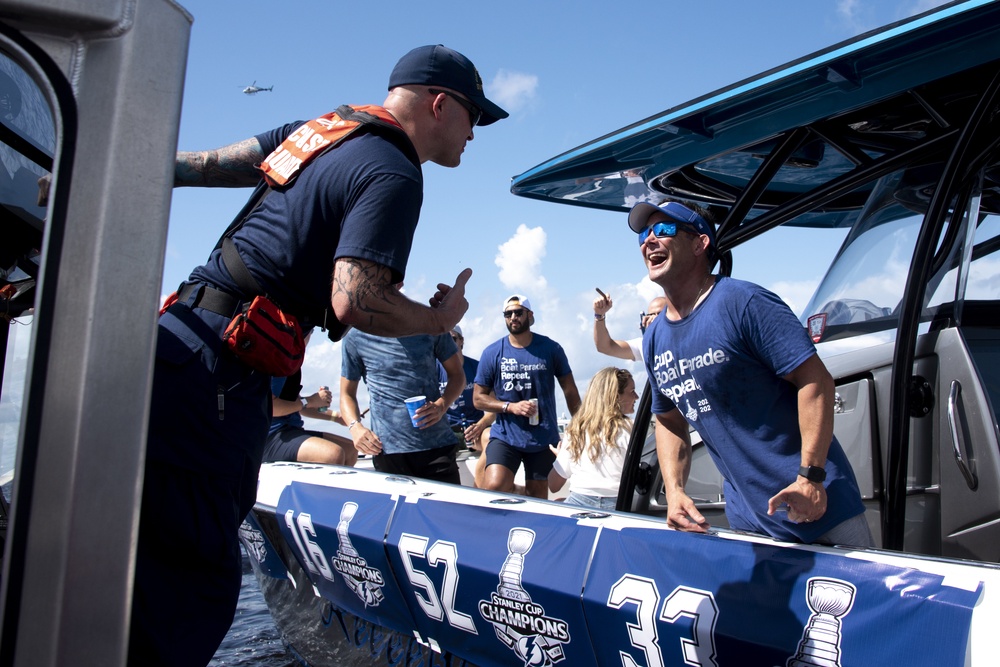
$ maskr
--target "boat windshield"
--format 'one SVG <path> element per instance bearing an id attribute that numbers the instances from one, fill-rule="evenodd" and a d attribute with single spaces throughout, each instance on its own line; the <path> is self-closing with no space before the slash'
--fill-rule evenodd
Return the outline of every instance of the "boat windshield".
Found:
<path id="1" fill-rule="evenodd" d="M 0 52 L 0 240 L 0 324 L 7 332 L 0 332 L 0 470 L 0 489 L 6 501 L 10 501 L 19 439 L 33 318 L 34 290 L 39 271 L 46 207 L 39 205 L 41 179 L 49 175 L 56 143 L 55 125 L 49 105 L 36 83 L 15 61 Z"/>
<path id="2" fill-rule="evenodd" d="M 841 351 L 895 340 L 898 314 L 930 191 L 929 184 L 937 177 L 933 169 L 921 168 L 921 178 L 915 183 L 912 169 L 887 176 L 879 182 L 801 316 L 802 323 L 824 342 L 840 341 L 828 347 Z M 922 322 L 926 323 L 936 315 L 954 313 L 958 301 L 997 301 L 1000 297 L 1000 275 L 998 271 L 997 238 L 1000 233 L 1000 216 L 979 209 L 979 197 L 973 197 L 966 214 L 976 215 L 978 220 L 974 234 L 972 256 L 963 260 L 967 271 L 961 271 L 964 239 L 949 240 L 947 228 L 938 241 L 938 254 L 944 257 L 932 271 L 928 285 Z"/>

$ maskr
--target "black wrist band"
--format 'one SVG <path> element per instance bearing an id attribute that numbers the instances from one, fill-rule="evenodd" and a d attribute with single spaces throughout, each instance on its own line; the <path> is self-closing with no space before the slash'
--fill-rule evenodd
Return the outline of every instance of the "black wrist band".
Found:
<path id="1" fill-rule="evenodd" d="M 812 482 L 821 482 L 825 481 L 827 474 L 824 468 L 817 466 L 801 466 L 798 471 L 798 475 L 803 477 Z"/>

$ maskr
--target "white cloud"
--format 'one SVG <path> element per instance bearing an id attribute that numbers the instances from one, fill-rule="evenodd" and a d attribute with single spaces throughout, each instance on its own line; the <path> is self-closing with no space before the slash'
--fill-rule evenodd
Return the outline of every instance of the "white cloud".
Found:
<path id="1" fill-rule="evenodd" d="M 539 81 L 536 75 L 510 71 L 500 69 L 492 82 L 486 86 L 488 97 L 509 112 L 515 112 L 530 107 L 535 99 Z"/>
<path id="2" fill-rule="evenodd" d="M 841 0 L 837 3 L 836 12 L 847 23 L 852 24 L 856 22 L 858 18 L 859 8 L 860 4 L 859 0 Z"/>
<path id="3" fill-rule="evenodd" d="M 925 12 L 942 5 L 950 0 L 917 0 L 904 9 L 904 16 L 913 16 Z"/>
<path id="4" fill-rule="evenodd" d="M 819 283 L 819 279 L 798 281 L 779 281 L 765 287 L 777 295 L 791 308 L 796 315 L 801 315 L 803 310 L 806 306 L 813 295 Z"/>
<path id="5" fill-rule="evenodd" d="M 836 13 L 841 20 L 853 33 L 858 34 L 874 29 L 887 23 L 903 19 L 923 13 L 944 4 L 950 0 L 913 0 L 905 2 L 899 2 L 889 13 L 888 17 L 876 11 L 878 7 L 873 3 L 860 0 L 839 0 L 836 6 Z"/>
<path id="6" fill-rule="evenodd" d="M 531 297 L 535 294 L 544 291 L 547 286 L 547 281 L 541 273 L 541 261 L 546 253 L 547 235 L 542 227 L 528 228 L 525 224 L 521 224 L 510 239 L 499 246 L 495 261 L 500 270 L 498 276 L 502 284 L 510 290 L 528 292 Z"/>

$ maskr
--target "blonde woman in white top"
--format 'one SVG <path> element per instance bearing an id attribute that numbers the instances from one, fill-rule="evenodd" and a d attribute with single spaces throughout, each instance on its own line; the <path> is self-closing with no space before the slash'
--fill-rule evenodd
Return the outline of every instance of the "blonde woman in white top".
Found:
<path id="1" fill-rule="evenodd" d="M 559 491 L 568 479 L 572 478 L 570 495 L 566 499 L 567 503 L 598 509 L 615 509 L 625 453 L 630 435 L 632 423 L 630 417 L 638 398 L 633 377 L 629 371 L 609 366 L 601 370 L 593 377 L 579 409 L 567 427 L 559 448 L 552 448 L 557 457 L 548 478 L 549 489 L 553 492 Z"/>

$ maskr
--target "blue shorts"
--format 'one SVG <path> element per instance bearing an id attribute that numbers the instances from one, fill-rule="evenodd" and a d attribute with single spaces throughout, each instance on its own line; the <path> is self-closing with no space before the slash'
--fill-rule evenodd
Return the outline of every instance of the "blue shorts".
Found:
<path id="1" fill-rule="evenodd" d="M 268 435 L 264 450 L 263 462 L 287 461 L 296 462 L 299 450 L 302 444 L 310 438 L 325 438 L 322 432 L 306 430 L 297 426 L 285 425 Z"/>
<path id="2" fill-rule="evenodd" d="M 533 481 L 543 481 L 547 480 L 556 457 L 548 448 L 542 450 L 531 452 L 516 448 L 499 439 L 491 439 L 488 444 L 486 452 L 487 460 L 487 466 L 497 464 L 502 465 L 515 473 L 523 462 L 525 471 L 525 479 Z"/>

